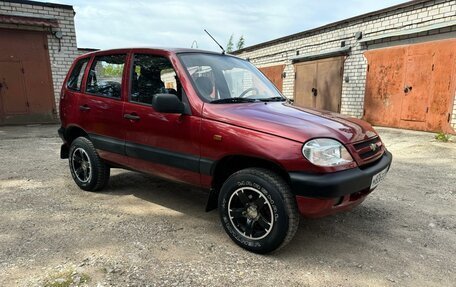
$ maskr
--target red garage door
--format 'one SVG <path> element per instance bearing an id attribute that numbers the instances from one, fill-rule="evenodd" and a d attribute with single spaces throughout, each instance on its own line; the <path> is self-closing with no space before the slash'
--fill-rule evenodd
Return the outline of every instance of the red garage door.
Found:
<path id="1" fill-rule="evenodd" d="M 283 73 L 285 65 L 275 65 L 277 66 L 272 66 L 259 68 L 260 71 L 276 86 L 278 90 L 282 92 L 283 84 Z"/>
<path id="2" fill-rule="evenodd" d="M 451 132 L 450 120 L 455 90 L 456 58 L 456 39 L 437 41 L 425 43 L 369 51 L 365 53 L 368 63 L 367 81 L 366 85 L 364 118 L 373 124 L 377 125 L 429 131 L 438 131 Z"/>
<path id="3" fill-rule="evenodd" d="M 52 80 L 51 75 L 49 55 L 47 49 L 47 38 L 45 33 L 36 31 L 26 31 L 18 30 L 0 29 L 0 123 L 5 124 L 27 123 L 48 122 L 55 121 L 55 105 Z"/>

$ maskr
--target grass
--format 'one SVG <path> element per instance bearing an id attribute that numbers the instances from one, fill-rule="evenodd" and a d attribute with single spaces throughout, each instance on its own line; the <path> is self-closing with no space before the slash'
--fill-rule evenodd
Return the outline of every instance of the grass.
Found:
<path id="1" fill-rule="evenodd" d="M 448 142 L 450 140 L 450 136 L 449 135 L 442 132 L 440 132 L 436 134 L 435 138 L 437 141 L 444 142 Z"/>
<path id="2" fill-rule="evenodd" d="M 44 287 L 59 287 L 80 286 L 86 283 L 91 279 L 88 275 L 81 273 L 77 273 L 71 270 L 68 271 L 64 271 L 50 276 L 46 279 L 44 283 Z M 77 282 L 76 283 L 78 277 L 79 281 Z"/>

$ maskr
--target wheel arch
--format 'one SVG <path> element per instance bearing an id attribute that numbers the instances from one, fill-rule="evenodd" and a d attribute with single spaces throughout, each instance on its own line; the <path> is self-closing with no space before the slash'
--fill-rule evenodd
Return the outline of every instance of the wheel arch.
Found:
<path id="1" fill-rule="evenodd" d="M 65 140 L 69 146 L 70 144 L 71 146 L 72 141 L 81 136 L 86 138 L 90 139 L 90 138 L 87 132 L 79 126 L 69 126 L 65 129 L 64 136 Z"/>
<path id="2" fill-rule="evenodd" d="M 238 171 L 247 168 L 252 168 L 254 167 L 267 169 L 277 173 L 288 183 L 290 183 L 290 178 L 287 171 L 279 164 L 271 160 L 257 157 L 241 155 L 228 155 L 217 161 L 212 170 L 212 178 L 211 189 L 206 208 L 206 212 L 217 208 L 218 195 L 223 184 L 229 176 Z"/>

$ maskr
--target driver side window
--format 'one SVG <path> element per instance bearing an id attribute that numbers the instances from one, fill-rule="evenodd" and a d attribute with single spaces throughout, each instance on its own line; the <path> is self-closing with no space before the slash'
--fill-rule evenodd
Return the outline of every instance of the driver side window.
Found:
<path id="1" fill-rule="evenodd" d="M 136 102 L 150 105 L 152 103 L 152 99 L 155 94 L 173 94 L 178 96 L 178 98 L 182 100 L 182 90 L 176 74 L 170 61 L 165 57 L 146 54 L 135 54 L 132 67 L 131 75 L 130 102 Z"/>
<path id="2" fill-rule="evenodd" d="M 91 94 L 119 99 L 121 96 L 121 87 L 126 55 L 122 54 L 123 55 L 113 55 L 96 57 L 89 71 L 87 83 L 86 92 Z"/>

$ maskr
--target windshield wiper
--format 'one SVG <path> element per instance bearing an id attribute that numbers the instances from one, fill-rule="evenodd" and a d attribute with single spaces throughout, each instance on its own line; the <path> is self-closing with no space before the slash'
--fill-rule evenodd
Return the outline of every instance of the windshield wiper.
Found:
<path id="1" fill-rule="evenodd" d="M 265 102 L 281 101 L 286 101 L 286 99 L 282 97 L 278 96 L 274 97 L 264 98 L 258 99 L 259 100 Z"/>
<path id="2" fill-rule="evenodd" d="M 214 104 L 223 103 L 248 103 L 255 102 L 258 100 L 256 99 L 243 98 L 237 97 L 233 97 L 235 98 L 225 98 L 211 101 L 210 103 L 216 103 Z"/>

